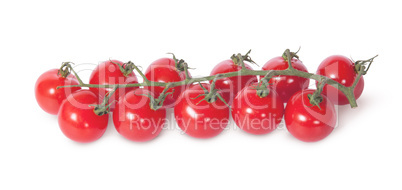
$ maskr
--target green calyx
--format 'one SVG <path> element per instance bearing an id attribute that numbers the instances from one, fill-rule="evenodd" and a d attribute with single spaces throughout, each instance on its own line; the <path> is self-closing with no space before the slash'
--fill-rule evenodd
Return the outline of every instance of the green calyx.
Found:
<path id="1" fill-rule="evenodd" d="M 192 69 L 193 68 L 189 68 L 187 62 L 186 62 L 182 59 L 177 59 L 174 53 L 168 53 L 166 54 L 171 54 L 173 57 L 174 62 L 175 60 L 175 67 L 178 71 L 183 72 L 185 72 L 186 78 L 186 80 L 189 80 L 191 78 L 189 74 L 188 69 Z"/>
<path id="2" fill-rule="evenodd" d="M 245 55 L 239 54 L 241 53 L 235 54 L 234 54 L 230 57 L 234 64 L 240 66 L 242 66 L 242 69 L 246 69 L 244 61 L 246 61 L 252 64 L 254 64 L 258 66 L 258 64 L 252 60 L 252 59 L 249 55 L 251 52 L 251 48 Z"/>
<path id="3" fill-rule="evenodd" d="M 219 75 L 215 75 L 215 76 L 212 83 L 211 82 L 210 91 L 207 90 L 200 82 L 198 83 L 204 92 L 205 93 L 200 94 L 192 99 L 196 99 L 202 96 L 204 96 L 204 98 L 199 101 L 196 105 L 197 105 L 203 101 L 205 101 L 209 103 L 213 103 L 214 102 L 218 100 L 216 99 L 220 99 L 223 103 L 229 107 L 229 106 L 225 100 L 223 98 L 218 92 L 219 92 L 219 90 L 215 88 L 215 84 L 218 79 L 222 78 L 223 75 L 221 74 L 217 74 Z"/>
<path id="4" fill-rule="evenodd" d="M 313 93 L 314 94 L 309 94 L 307 95 L 310 103 L 312 106 L 316 106 L 320 109 L 321 109 L 320 104 L 323 100 L 322 96 L 318 94 L 317 95 Z"/>
<path id="5" fill-rule="evenodd" d="M 62 77 L 65 78 L 71 73 L 71 64 L 74 64 L 71 62 L 63 62 L 57 74 Z"/>
<path id="6" fill-rule="evenodd" d="M 271 70 L 273 71 L 269 71 L 260 81 L 256 86 L 253 86 L 253 89 L 256 89 L 257 93 L 257 95 L 261 98 L 263 98 L 269 95 L 270 91 L 271 90 L 267 87 L 270 85 L 269 82 L 272 77 L 273 76 L 275 75 L 275 71 Z"/>
<path id="7" fill-rule="evenodd" d="M 185 71 L 185 66 L 186 68 L 187 64 L 183 59 L 178 60 L 180 59 L 177 59 L 174 53 L 168 53 L 166 54 L 171 54 L 173 57 L 174 62 L 175 60 L 175 68 L 179 71 Z"/>
<path id="8" fill-rule="evenodd" d="M 256 85 L 251 87 L 251 88 L 256 90 L 257 95 L 261 98 L 267 97 L 269 95 L 270 91 L 270 90 L 267 85 L 266 85 L 259 83 Z"/>
<path id="9" fill-rule="evenodd" d="M 365 75 L 369 69 L 371 65 L 374 60 L 378 55 L 375 56 L 369 59 L 365 60 L 359 60 L 355 62 L 355 70 L 357 74 L 362 73 L 360 74 Z M 365 66 L 368 65 L 367 67 Z"/>
<path id="10" fill-rule="evenodd" d="M 295 52 L 290 52 L 290 50 L 289 49 L 285 50 L 286 51 L 282 54 L 282 58 L 287 62 L 290 60 L 292 60 L 294 58 L 299 59 L 299 56 L 297 54 L 300 50 L 300 46 L 299 49 Z"/>
<path id="11" fill-rule="evenodd" d="M 321 95 L 322 92 L 324 87 L 328 80 L 329 79 L 323 79 L 320 83 L 318 87 L 317 86 L 317 90 L 312 94 L 309 94 L 307 95 L 310 103 L 312 106 L 316 106 L 321 110 L 320 104 L 323 100 L 323 97 Z"/>
<path id="12" fill-rule="evenodd" d="M 221 95 L 219 94 L 217 89 L 213 89 L 209 91 L 200 83 L 199 84 L 202 89 L 203 89 L 204 93 L 200 94 L 197 96 L 191 99 L 196 99 L 202 96 L 204 96 L 204 98 L 199 101 L 196 105 L 197 105 L 203 101 L 205 101 L 209 103 L 213 103 L 214 102 L 219 98 L 217 97 Z M 221 97 L 220 97 L 220 98 L 224 99 Z"/>
<path id="13" fill-rule="evenodd" d="M 94 107 L 94 110 L 93 110 L 96 115 L 101 116 L 109 113 L 110 111 L 110 106 L 116 102 L 114 102 L 109 104 L 108 104 L 104 106 L 105 105 L 91 105 L 89 106 Z"/>
<path id="14" fill-rule="evenodd" d="M 129 74 L 133 73 L 133 71 L 135 68 L 136 67 L 133 62 L 129 61 L 130 62 L 125 63 L 122 65 L 118 63 L 111 60 L 109 61 L 117 65 L 122 73 L 123 73 L 123 75 L 127 77 Z"/>
<path id="15" fill-rule="evenodd" d="M 102 103 L 98 105 L 97 104 L 89 105 L 90 107 L 94 107 L 94 110 L 93 110 L 96 115 L 101 116 L 109 113 L 110 111 L 110 107 L 117 101 L 115 100 L 108 104 L 109 100 L 115 92 L 117 90 L 118 86 L 115 86 L 112 91 L 107 92 L 104 99 Z"/>

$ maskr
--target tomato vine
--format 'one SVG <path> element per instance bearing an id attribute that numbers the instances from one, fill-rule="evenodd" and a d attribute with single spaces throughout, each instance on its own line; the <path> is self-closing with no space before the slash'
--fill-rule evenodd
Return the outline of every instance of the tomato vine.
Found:
<path id="1" fill-rule="evenodd" d="M 319 84 L 315 93 L 310 96 L 309 95 L 310 103 L 317 106 L 320 102 L 320 94 L 325 84 L 331 85 L 343 93 L 347 98 L 352 108 L 358 107 L 356 101 L 354 94 L 354 88 L 361 77 L 366 74 L 374 60 L 378 55 L 366 60 L 360 60 L 355 62 L 355 69 L 358 74 L 352 86 L 347 87 L 332 79 L 325 76 L 315 74 L 294 69 L 291 63 L 292 58 L 299 59 L 297 53 L 292 52 L 288 49 L 286 49 L 282 56 L 288 63 L 288 68 L 284 70 L 251 70 L 246 68 L 245 61 L 252 63 L 256 63 L 250 58 L 249 54 L 251 50 L 244 55 L 240 54 L 235 54 L 231 57 L 234 63 L 241 65 L 242 69 L 238 71 L 225 73 L 203 77 L 193 78 L 189 76 L 188 71 L 189 68 L 187 63 L 183 59 L 178 60 L 175 55 L 171 53 L 175 62 L 176 68 L 180 68 L 186 73 L 186 79 L 181 81 L 167 83 L 150 81 L 142 72 L 137 65 L 130 61 L 125 65 L 129 65 L 132 70 L 136 70 L 143 78 L 143 83 L 123 84 L 112 84 L 108 85 L 90 84 L 84 84 L 69 62 L 63 63 L 65 69 L 71 70 L 78 80 L 80 84 L 76 85 L 59 86 L 58 88 L 73 87 L 106 88 L 112 88 L 115 90 L 119 88 L 137 87 L 144 86 L 156 86 L 165 87 L 164 92 L 173 87 L 193 84 L 212 80 L 216 82 L 216 79 L 229 77 L 251 75 L 255 76 L 260 75 L 264 76 L 259 83 L 265 86 L 272 77 L 280 75 L 287 76 L 295 76 L 312 79 L 318 81 Z M 152 109 L 157 109 L 161 107 L 167 94 L 163 93 L 158 98 L 152 99 Z M 212 98 L 205 98 L 206 101 L 213 100 L 220 97 L 216 96 L 216 91 L 212 87 L 210 91 L 204 95 Z M 259 90 L 261 91 L 256 91 L 262 96 L 266 96 L 268 92 Z M 109 109 L 104 109 L 100 112 L 103 114 Z M 109 106 L 105 105 L 103 106 L 106 108 Z M 126 70 L 125 70 L 125 72 L 131 72 Z"/>

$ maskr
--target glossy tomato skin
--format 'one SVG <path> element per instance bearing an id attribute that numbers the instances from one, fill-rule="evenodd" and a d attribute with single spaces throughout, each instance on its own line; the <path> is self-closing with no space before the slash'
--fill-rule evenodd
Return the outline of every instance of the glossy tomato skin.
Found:
<path id="1" fill-rule="evenodd" d="M 200 101 L 205 97 L 203 96 L 196 98 L 198 95 L 203 94 L 202 88 L 197 84 L 191 86 L 182 93 L 179 99 L 180 100 L 174 109 L 175 118 L 178 125 L 185 133 L 193 137 L 202 139 L 211 138 L 221 133 L 228 124 L 229 120 L 229 107 L 223 102 L 219 99 L 212 103 L 209 103 L 205 101 Z M 204 87 L 209 90 L 210 86 L 211 85 L 203 83 Z"/>
<path id="2" fill-rule="evenodd" d="M 308 94 L 313 94 L 314 90 L 309 89 L 307 90 L 299 91 L 291 97 L 287 104 L 285 111 L 284 117 L 287 129 L 293 136 L 302 141 L 309 142 L 313 142 L 321 140 L 328 136 L 333 130 L 336 124 L 337 117 L 334 105 L 325 95 L 322 95 L 323 101 L 319 104 L 321 108 L 311 105 L 309 101 Z"/>
<path id="3" fill-rule="evenodd" d="M 322 61 L 318 68 L 316 73 L 330 78 L 334 80 L 347 87 L 352 86 L 358 74 L 355 70 L 355 64 L 348 58 L 344 56 L 338 55 L 334 55 L 329 57 Z M 334 87 L 329 85 L 325 85 L 323 89 L 323 94 L 327 95 L 328 98 L 334 103 L 338 105 L 344 105 L 349 104 L 347 97 L 340 91 Z M 362 76 L 359 80 L 354 90 L 355 99 L 358 99 L 361 95 L 363 91 L 364 87 L 364 80 Z"/>
<path id="4" fill-rule="evenodd" d="M 153 139 L 158 136 L 166 122 L 166 111 L 163 107 L 157 110 L 152 110 L 149 105 L 151 100 L 147 97 L 140 95 L 144 94 L 152 93 L 145 89 L 138 89 L 129 92 L 123 97 L 119 101 L 116 105 L 115 111 L 113 113 L 113 119 L 114 125 L 117 131 L 124 137 L 132 141 L 141 142 L 148 141 Z"/>
<path id="5" fill-rule="evenodd" d="M 147 79 L 151 81 L 168 83 L 169 82 L 176 82 L 181 81 L 186 79 L 185 72 L 180 70 L 176 69 L 175 62 L 172 58 L 162 58 L 153 62 L 147 69 L 144 73 Z M 177 102 L 177 98 L 179 97 L 181 93 L 186 87 L 184 86 L 178 86 L 170 89 L 166 92 L 173 92 L 173 94 L 166 97 L 164 104 L 164 108 L 170 108 L 174 107 Z M 153 86 L 148 87 L 143 87 L 154 93 L 156 99 L 161 94 L 165 87 Z M 189 73 L 190 77 L 192 75 Z"/>
<path id="6" fill-rule="evenodd" d="M 58 116 L 58 121 L 60 128 L 64 134 L 66 136 L 72 140 L 78 142 L 85 143 L 92 142 L 100 138 L 104 133 L 107 127 L 108 123 L 108 114 L 100 116 L 96 115 L 93 110 L 95 108 L 88 105 L 99 104 L 98 97 L 94 93 L 89 90 L 84 89 L 75 92 L 67 97 L 67 98 L 63 103 L 60 109 Z"/>
<path id="7" fill-rule="evenodd" d="M 271 78 L 272 79 L 268 82 L 272 84 L 272 88 L 276 91 L 283 101 L 286 103 L 293 94 L 301 90 L 308 88 L 309 84 L 309 79 L 304 78 L 296 76 L 276 76 Z M 280 56 L 273 58 L 263 65 L 262 70 L 284 70 L 288 68 L 288 63 L 283 57 Z M 307 68 L 304 65 L 300 60 L 294 58 L 290 61 L 294 69 L 306 72 L 308 72 Z M 264 76 L 260 76 L 261 80 Z"/>
<path id="8" fill-rule="evenodd" d="M 232 117 L 235 122 L 237 126 L 248 133 L 259 135 L 269 133 L 276 129 L 282 119 L 284 111 L 284 106 L 283 102 L 278 95 L 272 88 L 267 97 L 261 97 L 257 95 L 257 90 L 253 86 L 249 86 L 244 88 L 239 92 L 233 101 L 232 106 Z"/>
<path id="9" fill-rule="evenodd" d="M 258 81 L 258 80 L 257 76 L 249 75 L 245 75 L 247 76 L 236 76 L 227 78 L 223 78 L 216 81 L 215 85 L 217 89 L 220 89 L 223 97 L 226 102 L 230 105 L 237 93 L 245 87 Z M 211 72 L 210 75 L 213 75 L 238 71 L 242 69 L 242 66 L 234 64 L 235 63 L 231 60 L 225 60 L 216 65 Z M 252 70 L 251 66 L 248 65 L 248 64 L 244 64 L 246 68 Z"/>
<path id="10" fill-rule="evenodd" d="M 42 74 L 37 80 L 35 86 L 35 96 L 38 103 L 41 108 L 46 112 L 50 114 L 57 115 L 60 107 L 62 103 L 66 98 L 67 96 L 76 91 L 82 89 L 79 87 L 67 88 L 63 88 L 57 89 L 58 86 L 74 85 L 78 85 L 79 83 L 75 76 L 70 74 L 65 78 L 58 74 L 59 69 L 52 69 Z"/>
<path id="11" fill-rule="evenodd" d="M 120 61 L 116 60 L 109 60 L 101 63 L 95 68 L 91 74 L 89 82 L 91 84 L 109 85 L 116 84 L 134 84 L 139 82 L 136 76 L 133 72 L 126 76 L 121 72 L 119 67 L 116 63 L 123 65 L 124 63 Z M 129 88 L 121 88 L 117 89 L 109 100 L 109 104 L 117 100 L 127 92 L 139 87 L 131 87 Z M 95 93 L 99 97 L 102 102 L 107 92 L 114 90 L 111 88 L 90 88 L 91 91 Z M 114 105 L 111 106 L 111 112 L 114 108 Z"/>

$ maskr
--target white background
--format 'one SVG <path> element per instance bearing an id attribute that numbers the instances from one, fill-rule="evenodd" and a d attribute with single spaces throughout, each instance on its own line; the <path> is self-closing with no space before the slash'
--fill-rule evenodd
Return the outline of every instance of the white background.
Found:
<path id="1" fill-rule="evenodd" d="M 401 189 L 402 165 L 401 147 L 402 141 L 400 86 L 397 82 L 402 68 L 400 59 L 402 30 L 400 26 L 401 10 L 395 1 L 282 1 L 274 3 L 259 1 L 141 1 L 137 2 L 109 1 L 1 1 L 0 6 L 0 43 L 1 81 L 0 180 L 0 189 L 188 189 L 268 189 L 342 189 L 346 188 Z M 111 121 L 105 135 L 94 143 L 80 144 L 67 139 L 59 129 L 56 116 L 49 115 L 40 109 L 34 98 L 34 83 L 41 73 L 53 68 L 58 68 L 63 61 L 72 61 L 78 64 L 87 63 L 95 64 L 110 58 L 126 61 L 131 60 L 145 68 L 153 61 L 162 57 L 167 57 L 166 52 L 173 52 L 196 69 L 192 71 L 193 76 L 207 75 L 215 64 L 230 57 L 234 53 L 244 53 L 249 49 L 253 50 L 251 56 L 261 66 L 272 57 L 279 56 L 287 47 L 295 51 L 301 45 L 300 58 L 310 71 L 314 72 L 321 61 L 329 55 L 340 54 L 357 59 L 366 59 L 379 54 L 365 79 L 365 88 L 362 96 L 358 101 L 359 108 L 340 107 L 338 126 L 328 138 L 316 143 L 303 143 L 292 137 L 283 126 L 270 134 L 262 136 L 249 135 L 233 126 L 215 138 L 207 140 L 194 139 L 180 133 L 175 124 L 162 132 L 159 137 L 149 143 L 136 143 L 126 140 L 117 133 Z M 89 64 L 80 69 L 86 83 L 93 65 Z"/>

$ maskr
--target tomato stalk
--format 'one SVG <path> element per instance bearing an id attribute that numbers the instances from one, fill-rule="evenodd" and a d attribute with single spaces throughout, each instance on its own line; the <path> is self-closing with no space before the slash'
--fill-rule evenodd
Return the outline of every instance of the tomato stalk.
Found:
<path id="1" fill-rule="evenodd" d="M 57 74 L 64 78 L 66 78 L 71 72 L 71 67 L 70 63 L 72 62 L 63 62 Z"/>
<path id="2" fill-rule="evenodd" d="M 269 70 L 265 76 L 261 79 L 258 85 L 253 88 L 257 90 L 257 95 L 261 98 L 268 96 L 270 91 L 268 87 L 269 86 L 269 82 L 272 77 L 276 75 L 276 71 L 278 70 Z"/>
<path id="3" fill-rule="evenodd" d="M 78 87 L 101 88 L 125 88 L 129 87 L 152 86 L 162 86 L 167 87 L 169 84 L 169 88 L 197 83 L 214 80 L 216 81 L 219 78 L 223 78 L 239 76 L 251 75 L 258 76 L 256 75 L 270 76 L 263 80 L 269 79 L 269 77 L 277 76 L 281 75 L 286 76 L 295 76 L 312 79 L 320 82 L 325 81 L 325 83 L 334 87 L 341 91 L 347 98 L 352 108 L 358 107 L 354 95 L 354 89 L 357 83 L 361 76 L 366 74 L 368 69 L 376 56 L 370 59 L 363 61 L 356 61 L 356 65 L 359 69 L 356 69 L 359 74 L 352 86 L 347 87 L 334 80 L 324 76 L 306 72 L 294 69 L 291 64 L 291 58 L 298 58 L 297 54 L 292 52 L 287 48 L 283 54 L 283 57 L 288 61 L 289 67 L 284 70 L 251 70 L 247 69 L 244 65 L 244 61 L 255 63 L 249 56 L 250 50 L 246 55 L 236 54 L 238 55 L 233 54 L 231 57 L 235 64 L 239 64 L 242 65 L 242 69 L 239 71 L 224 73 L 216 75 L 209 76 L 196 78 L 191 78 L 188 76 L 188 72 L 186 72 L 187 79 L 182 81 L 168 83 L 160 82 L 149 81 L 141 71 L 134 64 L 134 69 L 143 77 L 144 81 L 143 83 L 127 84 L 99 85 L 97 84 L 84 84 L 79 77 L 70 65 L 69 67 L 79 81 L 79 85 L 60 86 L 57 88 L 70 87 Z M 184 70 L 188 69 L 187 64 L 183 61 L 183 68 Z M 212 97 L 212 88 L 211 88 L 209 97 Z M 369 63 L 368 67 L 364 66 Z M 212 83 L 210 87 L 213 87 Z"/>
<path id="4" fill-rule="evenodd" d="M 79 83 L 79 85 L 87 85 L 83 83 L 81 79 L 72 67 L 71 64 L 75 64 L 72 62 L 63 62 L 58 74 L 61 74 L 63 78 L 67 77 L 70 72 L 72 71 L 73 73 L 76 77 Z M 67 86 L 62 86 L 65 87 L 69 87 Z M 59 89 L 59 87 L 56 88 Z"/>
<path id="5" fill-rule="evenodd" d="M 150 93 L 144 94 L 135 94 L 135 95 L 148 97 L 150 100 L 150 104 L 149 104 L 151 109 L 153 110 L 157 110 L 163 106 L 163 103 L 168 95 L 172 95 L 174 93 L 174 89 L 173 88 L 172 92 L 167 92 L 170 88 L 171 87 L 171 83 L 167 83 L 166 87 L 164 89 L 161 94 L 160 94 L 158 98 L 155 99 Z"/>
<path id="6" fill-rule="evenodd" d="M 174 53 L 168 53 L 166 54 L 171 54 L 173 57 L 174 62 L 175 60 L 175 68 L 179 71 L 183 71 L 185 72 L 186 80 L 189 80 L 191 78 L 188 71 L 189 68 L 187 62 L 186 62 L 182 59 L 177 59 Z"/>
<path id="7" fill-rule="evenodd" d="M 79 83 L 79 85 L 85 85 L 82 81 L 78 75 L 74 70 L 71 65 L 71 64 L 75 64 L 72 62 L 63 62 L 61 67 L 60 68 L 58 72 L 58 75 L 60 75 L 64 78 L 66 78 L 71 72 L 72 71 L 76 77 Z M 56 88 L 59 89 L 59 87 Z"/>
<path id="8" fill-rule="evenodd" d="M 253 61 L 249 55 L 251 52 L 251 48 L 245 55 L 239 54 L 241 53 L 235 54 L 234 53 L 231 57 L 231 59 L 235 65 L 239 65 L 242 66 L 242 70 L 246 70 L 247 69 L 245 65 L 244 61 L 246 61 L 252 64 L 254 64 L 258 66 L 258 64 L 254 61 Z"/>
<path id="9" fill-rule="evenodd" d="M 151 81 L 148 79 L 147 78 L 144 74 L 139 68 L 138 66 L 133 63 L 134 62 L 129 61 L 129 63 L 132 63 L 132 66 L 143 79 L 144 82 L 141 84 L 146 84 L 141 86 L 151 86 Z"/>
<path id="10" fill-rule="evenodd" d="M 123 75 L 127 77 L 128 75 L 132 73 L 135 67 L 134 63 L 130 61 L 126 63 L 125 63 L 122 65 L 111 60 L 108 60 L 112 63 L 117 65 L 122 73 L 123 73 Z"/>
<path id="11" fill-rule="evenodd" d="M 367 74 L 367 72 L 371 65 L 374 60 L 378 55 L 375 56 L 367 60 L 359 60 L 355 62 L 355 69 L 358 74 L 353 83 L 352 86 L 348 87 L 345 87 L 347 89 L 344 91 L 342 91 L 345 95 L 350 103 L 352 108 L 357 107 L 356 100 L 354 94 L 354 90 L 358 82 L 363 75 Z M 368 64 L 367 69 L 366 66 L 367 62 Z M 342 84 L 341 88 L 345 86 L 343 86 Z M 353 105 L 351 104 L 354 103 Z"/>
<path id="12" fill-rule="evenodd" d="M 323 96 L 322 98 L 321 94 L 325 85 L 327 81 L 325 78 L 324 80 L 320 82 L 319 87 L 318 85 L 316 92 L 315 90 L 313 94 L 308 94 L 309 101 L 313 106 L 317 106 L 320 110 L 321 109 L 320 104 L 323 100 Z"/>
<path id="13" fill-rule="evenodd" d="M 378 55 L 375 56 L 367 60 L 362 60 L 356 61 L 355 65 L 355 69 L 358 74 L 358 75 L 355 80 L 352 86 L 350 87 L 353 89 L 355 88 L 358 82 L 362 75 L 365 75 L 369 69 L 371 65 L 374 60 Z M 367 64 L 368 63 L 367 69 L 365 65 Z"/>
<path id="14" fill-rule="evenodd" d="M 251 53 L 251 49 L 244 55 L 239 54 L 241 53 L 235 54 L 234 53 L 231 57 L 231 59 L 235 65 L 239 65 L 243 67 L 242 68 L 246 69 L 245 64 L 244 66 L 244 61 L 246 61 L 250 63 L 254 64 L 258 66 L 258 64 L 254 61 L 253 61 L 249 55 Z"/>
<path id="15" fill-rule="evenodd" d="M 289 63 L 289 60 L 290 61 L 294 58 L 299 59 L 299 56 L 297 54 L 300 50 L 300 46 L 299 49 L 295 52 L 290 52 L 290 50 L 289 49 L 285 50 L 286 51 L 282 54 L 282 58 Z M 293 68 L 293 67 L 290 63 L 289 66 L 289 67 Z"/>
<path id="16" fill-rule="evenodd" d="M 96 104 L 92 105 L 88 105 L 94 107 L 94 113 L 99 116 L 105 115 L 105 114 L 109 113 L 110 109 L 110 107 L 116 100 L 108 104 L 110 98 L 114 93 L 117 89 L 116 85 L 111 92 L 110 90 L 106 95 L 105 98 L 104 98 L 102 103 L 98 105 Z"/>
<path id="17" fill-rule="evenodd" d="M 185 61 L 184 63 L 184 71 L 186 76 L 186 80 L 192 79 L 190 78 L 192 77 L 190 77 L 188 69 L 189 69 L 188 65 Z"/>
<path id="18" fill-rule="evenodd" d="M 222 78 L 222 74 L 219 74 L 215 75 L 213 80 L 210 86 L 210 91 L 209 91 L 199 82 L 200 87 L 203 89 L 204 93 L 199 95 L 192 99 L 196 99 L 200 97 L 200 96 L 204 96 L 204 98 L 197 103 L 197 105 L 203 101 L 207 101 L 208 103 L 212 103 L 216 101 L 217 99 L 218 98 L 228 106 L 229 106 L 223 98 L 218 92 L 219 90 L 215 88 L 215 84 L 218 79 Z"/>
<path id="19" fill-rule="evenodd" d="M 174 89 L 173 88 L 172 92 L 167 92 L 171 86 L 171 83 L 167 83 L 166 87 L 164 89 L 157 99 L 151 98 L 150 105 L 151 109 L 156 110 L 157 110 L 163 106 L 163 103 L 165 99 L 168 95 L 172 95 L 174 93 Z"/>

